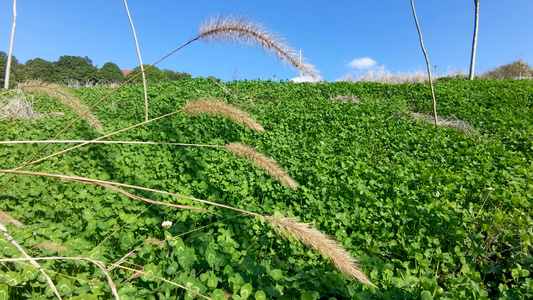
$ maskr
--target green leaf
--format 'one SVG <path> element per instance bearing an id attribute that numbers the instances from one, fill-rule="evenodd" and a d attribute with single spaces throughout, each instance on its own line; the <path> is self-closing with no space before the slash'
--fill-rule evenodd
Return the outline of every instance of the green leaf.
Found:
<path id="1" fill-rule="evenodd" d="M 214 289 L 217 287 L 219 282 L 217 276 L 214 275 L 216 274 L 211 274 L 208 278 L 207 282 L 207 286 Z"/>
<path id="2" fill-rule="evenodd" d="M 432 294 L 428 291 L 423 291 L 421 294 L 421 300 L 432 300 L 433 298 Z"/>
<path id="3" fill-rule="evenodd" d="M 222 260 L 218 256 L 221 254 L 218 254 L 215 250 L 208 248 L 205 253 L 205 257 L 207 261 L 211 268 L 213 268 L 219 266 L 219 265 Z"/>
<path id="4" fill-rule="evenodd" d="M 279 269 L 274 269 L 269 272 L 271 273 L 269 273 L 272 278 L 276 281 L 281 280 L 279 279 L 283 278 L 283 274 L 281 270 Z"/>
<path id="5" fill-rule="evenodd" d="M 0 284 L 0 300 L 8 300 L 10 298 L 9 295 L 9 286 L 5 284 Z"/>
<path id="6" fill-rule="evenodd" d="M 227 300 L 227 297 L 226 299 L 224 291 L 220 289 L 216 289 L 213 293 L 211 297 L 210 298 L 214 300 Z"/>
<path id="7" fill-rule="evenodd" d="M 60 295 L 65 296 L 72 294 L 73 290 L 73 287 L 71 281 L 67 278 L 62 278 L 56 285 L 57 291 L 58 291 Z"/>
<path id="8" fill-rule="evenodd" d="M 243 299 L 247 299 L 252 293 L 253 289 L 252 285 L 250 283 L 246 283 L 248 284 L 243 285 L 240 290 L 240 295 Z"/>
<path id="9" fill-rule="evenodd" d="M 310 292 L 304 292 L 301 297 L 301 300 L 314 300 L 313 294 Z"/>
<path id="10" fill-rule="evenodd" d="M 7 285 L 11 286 L 15 286 L 21 283 L 22 281 L 21 275 L 17 272 L 6 272 L 3 277 L 2 279 Z"/>
<path id="11" fill-rule="evenodd" d="M 258 300 L 264 300 L 268 299 L 266 297 L 266 293 L 264 291 L 260 290 L 255 293 L 255 299 Z"/>

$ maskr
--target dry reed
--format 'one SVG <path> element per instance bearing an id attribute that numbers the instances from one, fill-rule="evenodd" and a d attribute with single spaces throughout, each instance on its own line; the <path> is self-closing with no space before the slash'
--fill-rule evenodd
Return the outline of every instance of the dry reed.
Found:
<path id="1" fill-rule="evenodd" d="M 88 107 L 83 104 L 77 97 L 63 88 L 59 85 L 54 83 L 47 83 L 40 80 L 33 80 L 25 83 L 19 84 L 19 89 L 25 91 L 33 92 L 34 93 L 47 95 L 56 98 L 68 106 L 76 112 L 76 113 L 81 114 L 87 111 Z M 103 132 L 103 127 L 101 122 L 95 115 L 90 112 L 88 112 L 83 118 L 92 128 L 99 132 Z"/>
<path id="2" fill-rule="evenodd" d="M 33 98 L 31 101 L 27 100 L 24 94 L 20 90 L 19 93 L 12 98 L 3 100 L 0 103 L 0 118 L 6 118 L 11 121 L 16 120 L 14 119 L 27 120 L 36 119 L 42 115 L 34 110 L 33 105 Z"/>
<path id="3" fill-rule="evenodd" d="M 221 101 L 217 99 L 200 99 L 198 100 L 190 101 L 186 103 L 182 109 L 182 111 L 188 114 L 192 115 L 207 114 L 225 117 L 230 119 L 235 122 L 248 127 L 254 131 L 259 132 L 263 132 L 264 130 L 263 126 L 249 116 L 248 113 L 228 104 Z"/>
<path id="4" fill-rule="evenodd" d="M 376 287 L 372 283 L 361 270 L 357 260 L 353 258 L 350 254 L 339 245 L 333 237 L 325 234 L 318 230 L 313 228 L 311 223 L 304 223 L 300 222 L 294 218 L 280 217 L 273 216 L 271 217 L 265 217 L 276 230 L 281 235 L 287 238 L 291 236 L 295 238 L 300 242 L 317 250 L 325 257 L 329 259 L 337 269 L 347 276 L 351 277 L 361 282 Z"/>
<path id="5" fill-rule="evenodd" d="M 296 191 L 298 185 L 296 181 L 290 177 L 276 161 L 269 157 L 257 151 L 252 147 L 248 145 L 238 142 L 234 142 L 226 145 L 226 149 L 227 149 L 234 154 L 242 158 L 246 158 L 260 168 L 277 180 L 283 184 Z"/>
<path id="6" fill-rule="evenodd" d="M 199 37 L 206 43 L 214 42 L 227 43 L 234 45 L 239 44 L 246 46 L 257 46 L 267 53 L 277 55 L 281 61 L 285 62 L 296 68 L 304 74 L 307 74 L 313 77 L 317 75 L 314 67 L 303 60 L 293 48 L 284 43 L 278 34 L 269 30 L 260 23 L 249 17 L 244 15 L 230 15 L 226 17 L 220 15 L 208 19 L 202 23 L 199 29 Z"/>

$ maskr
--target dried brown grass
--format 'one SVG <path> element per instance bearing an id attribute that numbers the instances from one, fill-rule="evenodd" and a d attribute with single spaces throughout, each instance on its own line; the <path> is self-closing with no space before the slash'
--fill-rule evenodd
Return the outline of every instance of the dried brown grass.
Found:
<path id="1" fill-rule="evenodd" d="M 340 81 L 353 82 L 376 82 L 386 84 L 424 83 L 428 82 L 428 78 L 427 74 L 420 70 L 416 70 L 410 73 L 393 73 L 388 70 L 383 66 L 379 66 L 381 67 L 376 67 L 369 70 L 364 74 L 351 74 L 347 75 L 340 79 Z"/>
<path id="2" fill-rule="evenodd" d="M 221 100 L 209 98 L 209 99 L 205 98 L 203 99 L 195 100 L 187 102 L 182 109 L 182 111 L 190 115 L 195 115 L 206 114 L 225 117 L 230 119 L 235 122 L 248 127 L 254 131 L 259 132 L 264 132 L 264 127 L 255 120 L 250 117 L 248 113 L 226 103 L 219 101 Z"/>
<path id="3" fill-rule="evenodd" d="M 325 257 L 331 261 L 334 266 L 344 274 L 368 285 L 374 286 L 372 283 L 360 269 L 358 261 L 349 254 L 346 250 L 342 248 L 332 236 L 327 235 L 316 229 L 312 228 L 313 223 L 303 223 L 294 218 L 271 216 L 273 217 L 265 217 L 281 236 L 288 238 L 292 236 L 300 242 L 317 250 Z"/>
<path id="4" fill-rule="evenodd" d="M 452 128 L 463 132 L 469 136 L 478 136 L 479 132 L 468 123 L 468 122 L 457 119 L 454 114 L 446 119 L 438 117 L 437 122 L 438 126 L 444 126 Z M 434 117 L 425 114 L 414 112 L 408 112 L 415 120 L 421 120 L 430 124 L 434 124 Z"/>
<path id="5" fill-rule="evenodd" d="M 74 95 L 63 88 L 59 85 L 54 83 L 47 83 L 40 80 L 33 80 L 25 83 L 19 84 L 19 89 L 25 91 L 33 92 L 34 93 L 47 95 L 56 98 L 61 101 L 75 111 L 76 113 L 81 114 L 87 111 L 89 108 L 85 105 Z M 94 129 L 99 132 L 103 132 L 103 126 L 101 122 L 95 115 L 88 111 L 83 118 L 87 123 L 90 126 Z"/>
<path id="6" fill-rule="evenodd" d="M 298 186 L 297 182 L 293 179 L 290 176 L 276 161 L 269 157 L 257 151 L 252 147 L 248 145 L 238 142 L 234 142 L 225 146 L 228 150 L 239 157 L 247 159 L 263 170 L 281 183 L 285 185 L 294 190 L 296 190 Z"/>
<path id="7" fill-rule="evenodd" d="M 23 93 L 20 90 L 19 93 L 13 97 L 3 97 L 0 100 L 0 118 L 6 118 L 11 121 L 16 119 L 25 120 L 31 120 L 36 119 L 42 116 L 39 112 L 35 111 L 33 107 L 33 98 L 31 101 L 27 99 Z"/>
<path id="8" fill-rule="evenodd" d="M 281 61 L 286 62 L 297 69 L 304 74 L 314 77 L 316 73 L 314 66 L 305 62 L 299 55 L 296 50 L 286 44 L 278 34 L 271 31 L 255 20 L 245 15 L 233 15 L 225 16 L 219 15 L 208 19 L 202 23 L 199 29 L 199 38 L 208 43 L 213 42 L 228 43 L 233 45 L 238 44 L 249 46 L 256 46 L 270 54 L 277 55 Z"/>

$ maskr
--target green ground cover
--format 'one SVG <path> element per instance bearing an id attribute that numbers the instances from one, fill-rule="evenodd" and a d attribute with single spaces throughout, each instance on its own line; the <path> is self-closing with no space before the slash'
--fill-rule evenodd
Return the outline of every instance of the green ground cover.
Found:
<path id="1" fill-rule="evenodd" d="M 533 143 L 533 81 L 440 80 L 435 86 L 439 115 L 469 122 L 480 134 L 474 137 L 452 128 L 434 126 L 412 118 L 410 111 L 431 113 L 429 85 L 386 85 L 374 83 L 306 83 L 247 81 L 221 83 L 227 92 L 210 80 L 201 78 L 148 86 L 151 118 L 180 109 L 187 100 L 202 97 L 218 97 L 251 113 L 266 129 L 259 134 L 223 118 L 178 114 L 115 136 L 115 140 L 223 145 L 236 141 L 247 143 L 278 161 L 299 184 L 297 191 L 289 190 L 245 160 L 239 159 L 224 149 L 151 145 L 89 145 L 26 168 L 30 171 L 74 175 L 141 186 L 183 194 L 267 215 L 279 212 L 315 223 L 315 227 L 336 238 L 353 256 L 360 259 L 364 271 L 377 288 L 366 286 L 344 276 L 318 253 L 294 241 L 286 241 L 262 220 L 224 209 L 202 206 L 222 216 L 146 204 L 95 186 L 42 177 L 18 176 L 0 193 L 0 208 L 25 224 L 22 228 L 7 226 L 13 238 L 33 256 L 82 256 L 113 263 L 150 238 L 164 240 L 168 236 L 184 235 L 165 241 L 162 245 L 146 244 L 127 260 L 129 267 L 144 266 L 144 270 L 194 289 L 213 299 L 221 299 L 222 290 L 234 293 L 234 299 L 475 299 L 524 299 L 533 298 L 532 257 Z M 41 261 L 43 267 L 68 276 L 50 273 L 65 299 L 108 299 L 111 292 L 101 271 L 86 261 Z M 32 122 L 0 120 L 0 140 L 49 140 L 76 115 L 51 97 L 35 96 L 34 107 L 41 112 L 64 111 L 64 117 L 46 117 Z M 126 86 L 95 109 L 107 133 L 144 121 L 142 86 Z M 0 296 L 35 299 L 52 296 L 39 272 L 24 264 L 6 263 L 0 270 Z M 116 269 L 111 274 L 123 299 L 180 299 L 193 297 L 165 282 L 144 276 L 127 280 L 134 272 Z M 0 145 L 0 170 L 19 167 L 39 149 L 40 145 Z M 93 139 L 100 135 L 80 121 L 60 139 Z M 89 106 L 111 90 L 104 87 L 72 90 Z M 135 192 L 140 196 L 160 201 L 199 206 L 193 202 L 147 192 Z M 0 240 L 0 256 L 11 258 L 22 256 L 3 236 Z M 63 249 L 33 247 L 47 240 L 63 245 Z M 67 147 L 52 144 L 40 157 Z M 167 219 L 175 224 L 166 231 L 160 224 Z M 6 183 L 8 175 L 0 177 L 0 184 Z"/>

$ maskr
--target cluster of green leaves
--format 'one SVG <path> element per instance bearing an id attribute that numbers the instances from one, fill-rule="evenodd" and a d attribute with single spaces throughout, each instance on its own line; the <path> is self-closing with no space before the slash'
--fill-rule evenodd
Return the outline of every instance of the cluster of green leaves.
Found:
<path id="1" fill-rule="evenodd" d="M 221 118 L 178 114 L 116 136 L 117 140 L 151 141 L 223 145 L 237 140 L 254 146 L 283 165 L 300 186 L 295 192 L 287 189 L 244 160 L 237 159 L 224 149 L 145 145 L 89 145 L 27 168 L 33 171 L 76 175 L 148 187 L 200 198 L 268 215 L 278 212 L 296 216 L 335 237 L 354 257 L 360 258 L 363 269 L 378 289 L 363 285 L 343 276 L 317 253 L 293 241 L 284 241 L 263 221 L 215 207 L 202 206 L 222 216 L 151 205 L 97 187 L 45 178 L 17 176 L 0 195 L 0 208 L 27 224 L 21 228 L 9 227 L 12 236 L 33 256 L 83 256 L 113 263 L 138 247 L 136 254 L 125 261 L 143 267 L 145 272 L 168 279 L 215 299 L 224 299 L 224 290 L 233 293 L 233 299 L 349 299 L 394 298 L 450 299 L 493 298 L 508 299 L 533 297 L 532 219 L 533 175 L 531 139 L 533 83 L 521 81 L 446 81 L 435 85 L 440 114 L 468 121 L 483 134 L 479 137 L 467 137 L 463 132 L 416 121 L 408 114 L 408 110 L 431 111 L 428 85 L 385 85 L 373 83 L 308 83 L 241 81 L 224 83 L 231 96 L 210 80 L 200 78 L 154 85 L 148 88 L 151 118 L 180 109 L 188 99 L 212 96 L 222 98 L 250 112 L 267 130 L 259 134 Z M 90 299 L 111 295 L 102 272 L 87 262 L 47 261 L 42 267 L 70 276 L 51 275 L 61 292 L 75 299 Z M 95 109 L 108 133 L 143 121 L 142 86 L 126 86 Z M 65 110 L 65 119 L 47 118 L 34 122 L 0 120 L 2 140 L 40 139 L 52 136 L 75 115 L 59 104 L 35 96 L 35 106 L 44 112 Z M 117 269 L 111 272 L 123 299 L 191 299 L 196 296 L 147 275 L 127 280 L 134 272 Z M 36 297 L 50 295 L 44 280 L 28 265 L 10 263 L 0 271 L 0 289 L 13 297 Z M 31 156 L 40 146 L 12 145 L 0 147 L 1 169 L 17 167 Z M 90 106 L 110 90 L 104 88 L 88 88 L 73 90 Z M 64 139 L 91 139 L 98 135 L 82 122 L 66 133 Z M 161 201 L 191 205 L 199 204 L 143 191 L 140 196 Z M 4 258 L 21 256 L 5 239 L 0 239 Z M 46 240 L 67 246 L 65 251 L 33 247 Z M 358 97 L 360 104 L 335 100 L 341 95 Z M 51 145 L 43 155 L 62 149 L 65 145 Z M 175 224 L 166 231 L 161 225 L 167 219 Z M 149 238 L 161 240 L 157 243 L 143 243 Z"/>

